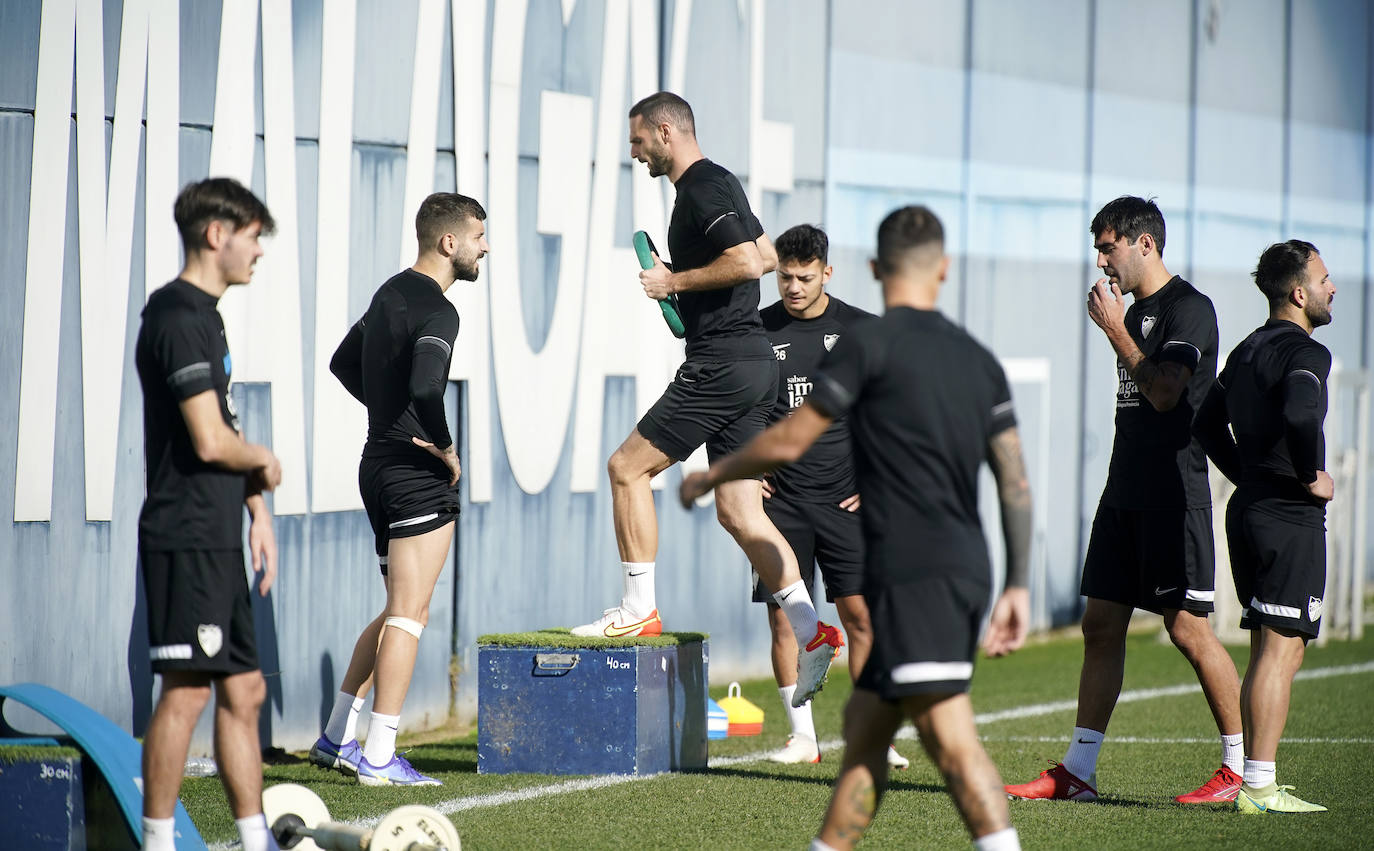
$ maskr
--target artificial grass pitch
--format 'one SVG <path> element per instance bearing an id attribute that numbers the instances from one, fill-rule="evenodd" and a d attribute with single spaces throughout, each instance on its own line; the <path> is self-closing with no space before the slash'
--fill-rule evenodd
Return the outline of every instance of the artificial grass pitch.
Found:
<path id="1" fill-rule="evenodd" d="M 528 632 L 486 634 L 478 637 L 478 644 L 508 647 L 526 647 L 539 648 L 550 647 L 572 649 L 601 649 L 635 647 L 663 647 L 706 642 L 709 634 L 698 632 L 667 632 L 657 636 L 638 636 L 618 638 L 573 636 L 569 629 L 560 627 Z"/>
<path id="2" fill-rule="evenodd" d="M 1374 714 L 1367 709 L 1374 682 L 1374 629 L 1361 640 L 1307 647 L 1303 671 L 1330 670 L 1331 676 L 1295 680 L 1287 726 L 1279 750 L 1279 782 L 1296 785 L 1296 794 L 1331 808 L 1309 816 L 1243 816 L 1225 807 L 1178 805 L 1172 797 L 1196 787 L 1220 765 L 1218 734 L 1191 667 L 1177 650 L 1154 632 L 1129 635 L 1124 690 L 1161 692 L 1118 705 L 1101 755 L 1098 802 L 1010 801 L 1011 816 L 1024 848 L 1033 849 L 1366 849 L 1374 832 L 1374 811 L 1368 806 L 1369 766 L 1374 763 Z M 395 807 L 416 802 L 438 807 L 452 818 L 467 851 L 594 849 L 630 844 L 657 849 L 805 848 L 820 825 L 842 758 L 842 711 L 850 691 L 849 678 L 838 665 L 812 707 L 817 733 L 827 745 L 820 764 L 777 765 L 765 757 L 785 741 L 789 728 L 772 678 L 742 682 L 744 696 L 766 710 L 763 735 L 715 740 L 708 745 L 716 767 L 609 784 L 533 774 L 478 775 L 476 731 L 457 738 L 416 742 L 407 756 L 418 769 L 443 781 L 442 787 L 360 787 L 355 779 L 309 765 L 304 752 L 264 767 L 265 782 L 303 782 L 324 799 L 334 820 L 372 824 Z M 1004 782 L 1026 782 L 1062 755 L 1074 722 L 1074 704 L 1082 659 L 1082 637 L 1067 635 L 1033 643 L 1007 658 L 978 660 L 971 696 L 975 712 L 983 714 L 1039 705 L 1064 707 L 980 722 L 979 733 Z M 909 770 L 890 773 L 888 792 L 862 848 L 969 848 L 969 837 L 940 777 L 906 727 L 896 747 L 912 761 Z M 207 842 L 229 844 L 238 838 L 219 778 L 186 778 L 182 799 Z M 1227 647 L 1243 671 L 1248 648 Z M 724 682 L 709 691 L 718 700 L 727 691 Z M 1170 686 L 1187 686 L 1187 693 L 1168 692 Z"/>

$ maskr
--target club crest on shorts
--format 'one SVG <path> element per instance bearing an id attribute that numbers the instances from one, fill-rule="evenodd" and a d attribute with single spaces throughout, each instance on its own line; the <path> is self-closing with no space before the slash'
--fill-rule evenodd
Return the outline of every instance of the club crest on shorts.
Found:
<path id="1" fill-rule="evenodd" d="M 218 625 L 210 624 L 200 624 L 197 628 L 197 636 L 199 644 L 207 657 L 215 657 L 222 648 L 222 631 Z"/>
<path id="2" fill-rule="evenodd" d="M 1309 596 L 1308 607 L 1308 612 L 1309 620 L 1315 623 L 1321 617 L 1323 605 L 1323 600 L 1320 598 Z"/>
<path id="3" fill-rule="evenodd" d="M 825 334 L 823 337 L 823 344 L 826 350 L 830 351 L 838 340 L 840 336 L 839 334 Z"/>
<path id="4" fill-rule="evenodd" d="M 1143 316 L 1141 323 L 1141 329 L 1142 337 L 1148 337 L 1156 321 L 1157 317 L 1155 316 Z"/>

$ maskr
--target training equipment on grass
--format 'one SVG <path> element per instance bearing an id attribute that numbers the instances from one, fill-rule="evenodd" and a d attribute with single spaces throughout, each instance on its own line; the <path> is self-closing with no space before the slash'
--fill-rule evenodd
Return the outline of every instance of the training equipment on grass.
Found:
<path id="1" fill-rule="evenodd" d="M 740 683 L 731 681 L 727 691 L 727 696 L 719 701 L 719 705 L 725 710 L 727 717 L 727 731 L 729 736 L 751 736 L 761 734 L 764 718 L 764 711 L 753 703 L 742 697 Z"/>
<path id="2" fill-rule="evenodd" d="M 725 739 L 728 735 L 728 716 L 725 710 L 715 700 L 707 698 L 707 712 L 708 740 Z"/>
<path id="3" fill-rule="evenodd" d="M 420 805 L 407 805 L 388 812 L 374 829 L 365 829 L 330 821 L 327 808 L 320 797 L 306 787 L 296 784 L 278 784 L 265 789 L 263 795 L 263 813 L 280 848 L 302 851 L 433 851 L 440 849 L 455 851 L 461 848 L 459 834 L 449 819 L 433 808 Z"/>
<path id="4" fill-rule="evenodd" d="M 113 809 L 123 817 L 114 824 L 86 821 L 82 845 L 86 847 L 126 847 L 130 839 L 135 847 L 142 845 L 141 745 L 122 728 L 84 704 L 57 690 L 35 683 L 0 686 L 0 737 L 10 738 L 23 735 L 4 720 L 3 705 L 7 700 L 22 704 L 62 729 L 61 744 L 69 744 L 79 749 L 94 767 L 105 786 L 92 787 L 104 801 L 95 801 L 88 792 L 83 803 L 85 811 L 106 813 Z M 174 817 L 178 849 L 205 849 L 205 844 L 182 804 L 178 801 Z M 12 800 L 0 802 L 0 824 L 14 825 L 4 808 L 17 805 Z M 110 799 L 104 796 L 106 787 L 116 806 L 111 808 L 99 806 Z M 20 838 L 8 834 L 5 842 L 18 842 Z M 35 843 L 22 842 L 23 847 L 34 847 Z M 89 764 L 85 775 L 90 778 Z"/>
<path id="5" fill-rule="evenodd" d="M 707 767 L 706 699 L 707 642 L 700 632 L 617 638 L 571 636 L 567 631 L 487 635 L 478 638 L 478 774 L 534 773 L 543 774 L 650 774 Z"/>
<path id="6" fill-rule="evenodd" d="M 642 269 L 651 269 L 654 264 L 654 255 L 657 253 L 651 240 L 645 231 L 639 230 L 634 233 L 632 242 Z M 685 338 L 685 326 L 677 310 L 675 297 L 669 297 L 658 301 L 665 321 L 676 338 Z"/>

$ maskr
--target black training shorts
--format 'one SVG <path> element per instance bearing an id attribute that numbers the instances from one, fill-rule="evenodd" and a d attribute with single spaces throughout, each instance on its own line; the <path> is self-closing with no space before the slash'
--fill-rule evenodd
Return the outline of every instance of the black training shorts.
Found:
<path id="1" fill-rule="evenodd" d="M 385 576 L 390 539 L 416 536 L 437 529 L 455 520 L 460 511 L 459 488 L 449 485 L 450 473 L 442 461 L 423 451 L 404 455 L 363 457 L 359 467 L 359 488 L 373 531 L 382 574 Z"/>
<path id="2" fill-rule="evenodd" d="M 784 536 L 796 557 L 803 582 L 814 598 L 815 564 L 819 563 L 828 602 L 838 597 L 862 594 L 864 543 L 859 513 L 847 511 L 835 504 L 795 501 L 776 494 L 764 500 L 765 511 L 775 526 Z M 753 602 L 773 602 L 772 594 L 755 573 Z"/>
<path id="3" fill-rule="evenodd" d="M 892 701 L 919 694 L 954 694 L 968 691 L 982 621 L 989 605 L 991 585 L 990 572 L 985 564 L 958 571 L 931 571 L 899 584 L 870 587 L 865 593 L 874 635 L 870 656 L 854 686 L 876 692 L 883 700 Z"/>
<path id="4" fill-rule="evenodd" d="M 1211 508 L 1146 510 L 1129 510 L 1100 505 L 1093 523 L 1079 591 L 1085 596 L 1161 613 L 1167 609 L 1182 609 L 1199 613 L 1213 612 L 1215 591 Z"/>
<path id="5" fill-rule="evenodd" d="M 638 432 L 668 457 L 682 461 L 705 442 L 709 461 L 713 461 L 738 449 L 767 427 L 777 391 L 777 361 L 771 357 L 766 360 L 748 360 L 719 362 L 687 361 L 680 366 L 673 381 L 637 425 Z"/>
<path id="6" fill-rule="evenodd" d="M 259 669 L 250 594 L 242 550 L 147 550 L 140 547 L 139 558 L 145 593 L 151 666 L 154 672 L 191 671 L 226 676 Z"/>
<path id="7" fill-rule="evenodd" d="M 1227 508 L 1226 527 L 1233 579 L 1243 612 L 1240 624 L 1244 629 L 1254 629 L 1261 625 L 1293 630 L 1313 639 L 1319 634 L 1326 577 L 1326 539 L 1323 510 L 1306 502 L 1276 498 L 1253 498 L 1242 489 L 1232 496 Z"/>

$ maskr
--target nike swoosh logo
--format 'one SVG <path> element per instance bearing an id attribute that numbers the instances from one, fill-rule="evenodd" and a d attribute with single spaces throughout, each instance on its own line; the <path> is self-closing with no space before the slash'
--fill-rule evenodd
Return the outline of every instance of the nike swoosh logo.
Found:
<path id="1" fill-rule="evenodd" d="M 1084 740 L 1080 738 L 1079 740 L 1078 738 L 1078 743 L 1085 744 L 1092 744 L 1094 743 L 1088 740 Z"/>
<path id="2" fill-rule="evenodd" d="M 829 637 L 823 633 L 818 633 L 806 646 L 806 650 L 810 651 L 818 649 L 823 646 L 829 645 L 834 648 L 834 653 L 838 655 L 839 647 L 834 645 L 829 641 Z"/>
<path id="3" fill-rule="evenodd" d="M 1168 588 L 1162 589 L 1157 586 L 1154 592 L 1156 596 L 1160 596 L 1177 590 L 1179 586 L 1175 586 Z"/>
<path id="4" fill-rule="evenodd" d="M 638 573 L 628 573 L 628 576 L 632 577 L 636 577 L 644 575 L 648 572 L 646 571 L 642 571 Z"/>
<path id="5" fill-rule="evenodd" d="M 607 626 L 604 630 L 604 634 L 608 637 L 621 637 L 628 633 L 640 628 L 651 619 L 645 619 L 631 624 L 619 626 L 612 624 Z"/>

